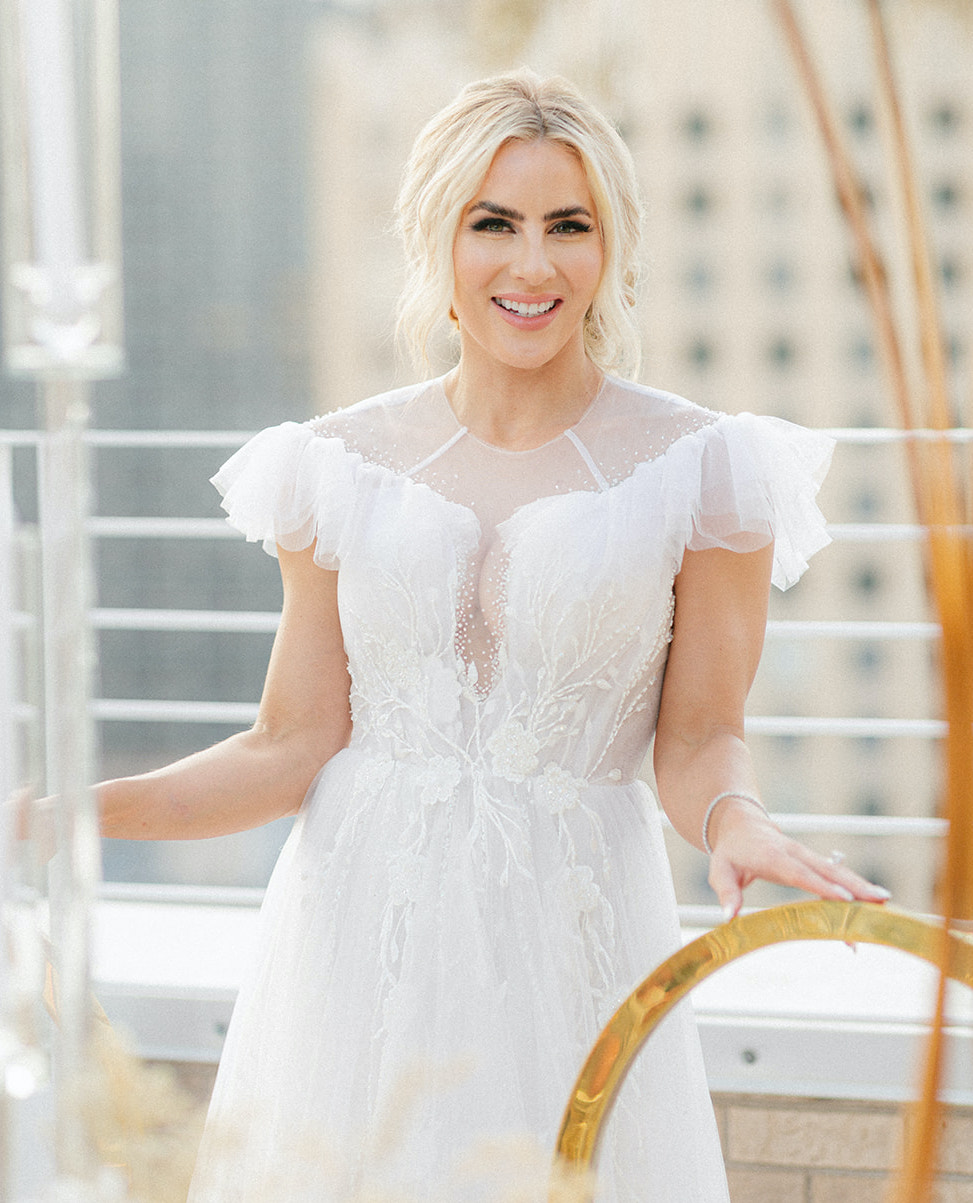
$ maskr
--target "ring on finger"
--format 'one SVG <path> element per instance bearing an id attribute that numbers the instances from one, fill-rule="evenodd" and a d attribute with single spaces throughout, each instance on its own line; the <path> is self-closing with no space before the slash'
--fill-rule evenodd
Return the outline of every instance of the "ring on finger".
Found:
<path id="1" fill-rule="evenodd" d="M 827 859 L 831 864 L 836 866 L 842 864 L 846 858 L 845 854 L 841 851 L 833 850 L 829 855 Z"/>

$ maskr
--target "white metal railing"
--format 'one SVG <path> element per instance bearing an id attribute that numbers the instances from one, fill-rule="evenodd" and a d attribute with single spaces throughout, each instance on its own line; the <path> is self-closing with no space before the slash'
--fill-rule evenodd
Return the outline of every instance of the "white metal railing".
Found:
<path id="1" fill-rule="evenodd" d="M 279 616 L 273 612 L 98 608 L 91 611 L 92 626 L 99 631 L 133 631 L 273 633 Z M 747 721 L 751 733 L 778 736 L 835 735 L 850 738 L 941 738 L 946 727 L 939 720 L 839 716 L 753 715 Z M 165 722 L 247 724 L 256 716 L 256 704 L 244 703 L 139 699 L 94 699 L 93 714 L 100 721 Z M 933 641 L 939 636 L 936 623 L 856 620 L 783 620 L 768 623 L 767 639 L 906 640 Z M 90 518 L 89 531 L 94 539 L 236 539 L 240 537 L 222 518 L 110 516 Z M 86 432 L 86 441 L 92 448 L 231 449 L 240 446 L 252 433 L 245 431 L 93 431 Z M 945 438 L 963 444 L 973 441 L 973 429 L 905 432 L 889 428 L 837 428 L 826 431 L 840 443 L 866 445 L 902 443 L 908 439 L 928 440 Z M 913 523 L 838 523 L 829 525 L 829 533 L 836 542 L 914 542 L 923 539 L 923 527 Z M 36 430 L 0 430 L 0 446 L 36 448 L 43 435 Z M 24 615 L 14 615 L 14 624 L 22 626 L 30 620 Z"/>
<path id="2" fill-rule="evenodd" d="M 276 612 L 173 609 L 94 608 L 91 613 L 92 627 L 98 631 L 273 633 L 280 619 Z M 849 738 L 942 738 L 946 724 L 934 718 L 911 719 L 847 716 L 753 715 L 746 720 L 749 733 L 780 736 L 828 735 Z M 242 726 L 255 720 L 257 704 L 235 702 L 97 698 L 91 704 L 96 721 L 222 724 Z M 768 623 L 768 640 L 806 640 L 935 641 L 940 630 L 934 622 L 855 620 L 777 620 Z M 783 828 L 791 833 L 939 838 L 945 825 L 938 819 L 900 816 L 786 814 L 777 816 Z M 94 539 L 237 539 L 241 537 L 221 518 L 151 517 L 98 517 L 90 519 L 89 530 Z M 241 445 L 251 434 L 239 431 L 88 431 L 85 439 L 92 448 L 232 449 Z M 837 523 L 827 529 L 836 543 L 914 542 L 923 539 L 923 527 L 913 523 Z M 842 444 L 874 445 L 902 443 L 908 439 L 929 440 L 945 437 L 938 431 L 904 432 L 890 428 L 831 429 L 828 433 Z M 36 448 L 43 436 L 34 430 L 0 431 L 0 447 Z M 973 443 L 973 428 L 945 432 L 951 443 Z M 15 615 L 15 625 L 23 626 L 31 620 L 26 615 Z M 19 717 L 29 717 L 29 708 L 20 706 Z"/>

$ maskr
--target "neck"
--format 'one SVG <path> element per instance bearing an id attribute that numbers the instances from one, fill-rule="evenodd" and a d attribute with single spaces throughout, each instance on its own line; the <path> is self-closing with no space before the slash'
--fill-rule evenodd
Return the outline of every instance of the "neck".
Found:
<path id="1" fill-rule="evenodd" d="M 479 371 L 468 355 L 463 355 L 458 366 L 445 380 L 446 393 L 457 419 L 480 439 L 509 450 L 522 450 L 541 445 L 573 425 L 581 418 L 596 394 L 601 381 L 601 371 L 585 356 L 569 364 L 548 364 L 537 370 L 513 368 L 493 363 L 488 371 Z"/>

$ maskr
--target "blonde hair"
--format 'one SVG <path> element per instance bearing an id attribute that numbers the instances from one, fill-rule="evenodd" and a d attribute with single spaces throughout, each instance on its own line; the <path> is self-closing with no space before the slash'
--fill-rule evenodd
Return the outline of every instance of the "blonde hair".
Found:
<path id="1" fill-rule="evenodd" d="M 450 311 L 453 292 L 453 245 L 463 210 L 474 197 L 498 150 L 508 142 L 546 139 L 563 146 L 579 157 L 596 208 L 605 255 L 601 282 L 585 320 L 584 339 L 587 354 L 603 371 L 637 371 L 640 338 L 634 318 L 641 234 L 641 208 L 632 157 L 614 127 L 565 80 L 557 77 L 543 79 L 526 69 L 471 83 L 420 131 L 405 168 L 397 205 L 398 228 L 406 244 L 406 279 L 399 306 L 397 333 L 419 362 L 427 363 L 427 348 L 433 332 Z"/>

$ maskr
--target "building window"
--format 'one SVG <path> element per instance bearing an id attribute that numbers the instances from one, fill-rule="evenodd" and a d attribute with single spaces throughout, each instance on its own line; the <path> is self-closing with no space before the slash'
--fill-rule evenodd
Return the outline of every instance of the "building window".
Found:
<path id="1" fill-rule="evenodd" d="M 700 219 L 710 216 L 715 206 L 715 199 L 711 190 L 704 185 L 698 183 L 688 191 L 684 198 L 684 206 L 691 217 Z"/>
<path id="2" fill-rule="evenodd" d="M 854 652 L 854 666 L 859 676 L 873 677 L 882 669 L 885 657 L 882 649 L 877 643 L 870 642 L 861 644 Z"/>
<path id="3" fill-rule="evenodd" d="M 963 278 L 963 267 L 959 260 L 951 256 L 944 256 L 939 263 L 940 277 L 945 288 L 952 289 L 961 283 Z"/>
<path id="4" fill-rule="evenodd" d="M 875 122 L 874 113 L 870 104 L 865 101 L 858 101 L 852 105 L 847 114 L 847 124 L 855 136 L 861 138 L 868 138 L 874 131 Z"/>
<path id="5" fill-rule="evenodd" d="M 874 347 L 871 339 L 865 335 L 861 335 L 854 339 L 848 349 L 848 356 L 849 362 L 856 370 L 863 371 L 871 370 L 874 365 Z"/>
<path id="6" fill-rule="evenodd" d="M 781 141 L 789 135 L 793 126 L 792 113 L 782 100 L 775 100 L 768 108 L 765 115 L 764 124 L 767 133 L 773 140 Z"/>
<path id="7" fill-rule="evenodd" d="M 710 293 L 715 283 L 715 272 L 711 264 L 703 261 L 697 261 L 686 267 L 683 277 L 684 283 L 689 292 L 698 297 Z"/>
<path id="8" fill-rule="evenodd" d="M 864 597 L 872 597 L 879 591 L 882 585 L 881 571 L 873 564 L 864 563 L 857 567 L 852 578 L 852 585 L 855 591 Z"/>
<path id="9" fill-rule="evenodd" d="M 785 335 L 780 335 L 772 338 L 766 349 L 766 356 L 769 363 L 776 370 L 786 371 L 793 366 L 797 358 L 797 348 L 793 339 Z"/>
<path id="10" fill-rule="evenodd" d="M 705 370 L 711 367 L 716 357 L 715 347 L 710 339 L 704 335 L 699 335 L 692 339 L 687 349 L 686 356 L 691 365 L 700 370 Z"/>
<path id="11" fill-rule="evenodd" d="M 929 113 L 929 123 L 936 133 L 945 136 L 956 134 L 961 124 L 961 115 L 958 109 L 952 102 L 942 101 L 933 107 Z"/>
<path id="12" fill-rule="evenodd" d="M 786 293 L 792 290 L 796 282 L 796 272 L 792 263 L 782 259 L 776 259 L 767 265 L 764 272 L 764 280 L 767 286 L 775 293 Z"/>
<path id="13" fill-rule="evenodd" d="M 713 131 L 711 118 L 705 111 L 697 109 L 689 112 L 682 121 L 682 132 L 688 141 L 698 145 L 708 141 Z"/>
<path id="14" fill-rule="evenodd" d="M 883 794 L 873 790 L 868 790 L 859 795 L 854 808 L 855 812 L 868 816 L 881 816 L 889 813 L 888 801 Z"/>
<path id="15" fill-rule="evenodd" d="M 954 182 L 946 180 L 941 182 L 933 188 L 932 193 L 933 204 L 938 211 L 945 214 L 951 214 L 957 211 L 961 204 L 962 198 L 962 188 Z"/>
<path id="16" fill-rule="evenodd" d="M 857 520 L 864 521 L 874 520 L 882 508 L 882 499 L 876 490 L 866 486 L 858 490 L 850 500 L 850 509 L 853 515 Z"/>

